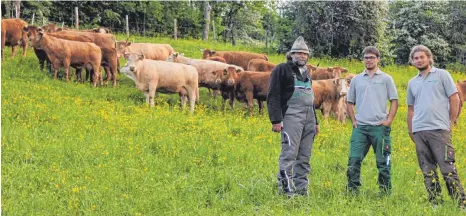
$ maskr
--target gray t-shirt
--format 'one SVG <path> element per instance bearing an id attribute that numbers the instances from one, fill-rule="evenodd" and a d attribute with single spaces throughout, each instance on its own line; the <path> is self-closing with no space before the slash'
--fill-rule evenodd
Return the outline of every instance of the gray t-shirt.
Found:
<path id="1" fill-rule="evenodd" d="M 414 105 L 414 115 L 412 121 L 412 132 L 441 129 L 446 130 L 450 130 L 450 108 L 449 97 L 458 91 L 451 76 L 446 70 L 433 67 L 431 71 L 427 73 L 426 77 L 422 77 L 420 73 L 409 81 L 407 91 L 407 105 Z"/>
<path id="2" fill-rule="evenodd" d="M 356 105 L 356 116 L 357 124 L 362 125 L 380 125 L 381 122 L 387 119 L 388 113 L 387 101 L 398 99 L 398 96 L 394 82 L 392 77 L 378 69 L 372 78 L 369 75 L 366 71 L 364 71 L 353 78 L 350 85 L 347 95 L 347 101 Z"/>

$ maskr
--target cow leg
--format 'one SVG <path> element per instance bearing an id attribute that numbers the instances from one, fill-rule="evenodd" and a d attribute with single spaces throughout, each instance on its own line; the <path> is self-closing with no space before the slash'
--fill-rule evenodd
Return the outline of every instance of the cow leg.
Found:
<path id="1" fill-rule="evenodd" d="M 229 93 L 229 97 L 230 101 L 229 101 L 231 109 L 234 110 L 235 95 L 233 91 L 232 91 L 230 92 Z"/>
<path id="2" fill-rule="evenodd" d="M 263 113 L 263 108 L 264 104 L 262 103 L 265 101 L 259 100 L 258 99 L 259 113 L 261 116 Z"/>
<path id="3" fill-rule="evenodd" d="M 82 83 L 83 82 L 82 77 L 82 68 L 76 68 L 76 79 L 77 81 Z"/>
<path id="4" fill-rule="evenodd" d="M 65 80 L 68 84 L 69 80 L 69 72 L 70 66 L 68 65 L 67 67 L 65 64 L 64 68 L 65 74 Z"/>
<path id="5" fill-rule="evenodd" d="M 149 104 L 150 104 L 149 97 L 150 99 L 149 94 L 149 90 L 145 91 L 144 93 L 146 97 L 146 103 Z"/>
<path id="6" fill-rule="evenodd" d="M 100 65 L 96 64 L 93 64 L 92 66 L 93 70 L 92 70 L 94 74 L 94 79 L 93 83 L 95 88 L 98 81 L 99 83 L 100 81 L 99 86 L 102 86 L 103 83 L 102 76 L 100 69 Z"/>
<path id="7" fill-rule="evenodd" d="M 106 74 L 105 83 L 105 85 L 108 85 L 108 81 L 112 79 L 112 75 L 110 69 L 108 65 L 106 65 L 105 67 L 104 65 L 104 70 Z"/>
<path id="8" fill-rule="evenodd" d="M 190 112 L 192 113 L 194 112 L 194 108 L 197 96 L 196 97 L 197 93 L 196 88 L 190 88 L 189 95 L 190 108 Z"/>
<path id="9" fill-rule="evenodd" d="M 19 46 L 14 45 L 16 46 L 12 46 L 12 51 L 11 58 L 14 58 L 16 54 L 18 47 Z"/>
<path id="10" fill-rule="evenodd" d="M 158 83 L 156 80 L 153 84 L 154 85 L 149 85 L 149 102 L 151 107 L 155 106 L 154 98 L 155 98 L 156 91 Z"/>
<path id="11" fill-rule="evenodd" d="M 57 79 L 58 71 L 60 67 L 60 62 L 57 60 L 53 62 L 52 65 L 54 72 L 54 77 L 55 81 Z"/>
<path id="12" fill-rule="evenodd" d="M 111 66 L 110 69 L 112 75 L 113 81 L 113 87 L 115 88 L 117 85 L 117 65 L 115 64 Z"/>
<path id="13" fill-rule="evenodd" d="M 328 121 L 328 120 L 332 106 L 332 104 L 328 102 L 324 102 L 322 105 L 323 107 L 322 112 L 326 121 Z"/>
<path id="14" fill-rule="evenodd" d="M 23 39 L 22 47 L 23 49 L 23 56 L 25 57 L 27 53 L 28 43 L 27 39 L 25 40 Z"/>
<path id="15" fill-rule="evenodd" d="M 186 105 L 187 95 L 187 89 L 183 88 L 182 88 L 180 92 L 179 91 L 180 99 L 181 108 L 184 109 L 185 105 Z"/>
<path id="16" fill-rule="evenodd" d="M 251 118 L 253 115 L 253 109 L 254 103 L 253 92 L 246 92 L 245 96 L 246 96 L 247 103 L 249 111 Z"/>

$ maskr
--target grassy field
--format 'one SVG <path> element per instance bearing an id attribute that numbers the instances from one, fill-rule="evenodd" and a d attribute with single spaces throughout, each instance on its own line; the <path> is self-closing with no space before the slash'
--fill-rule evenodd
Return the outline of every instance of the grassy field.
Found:
<path id="1" fill-rule="evenodd" d="M 271 125 L 266 114 L 251 117 L 238 105 L 234 111 L 221 109 L 221 98 L 211 99 L 204 88 L 194 114 L 179 108 L 179 96 L 159 94 L 154 109 L 146 106 L 144 95 L 135 88 L 134 82 L 121 75 L 116 89 L 109 87 L 91 88 L 89 84 L 66 83 L 62 80 L 54 80 L 45 72 L 41 72 L 34 52 L 30 49 L 26 58 L 18 56 L 13 60 L 6 58 L 2 64 L 1 78 L 2 114 L 1 159 L 2 165 L 2 214 L 7 215 L 255 215 L 460 215 L 456 205 L 449 199 L 442 179 L 445 204 L 435 211 L 427 204 L 422 175 L 418 167 L 414 145 L 409 139 L 405 120 L 407 111 L 405 103 L 407 81 L 417 72 L 412 66 L 389 66 L 382 69 L 394 77 L 400 98 L 399 112 L 392 126 L 392 169 L 393 193 L 390 197 L 378 198 L 377 171 L 372 150 L 362 165 L 363 192 L 357 197 L 347 197 L 344 192 L 351 126 L 349 120 L 344 126 L 333 120 L 325 122 L 319 112 L 321 132 L 315 140 L 311 162 L 310 196 L 287 199 L 277 194 L 275 185 L 280 145 L 280 135 L 270 132 Z M 178 51 L 189 57 L 201 58 L 200 48 L 214 48 L 220 50 L 240 50 L 262 52 L 259 48 L 209 43 L 197 41 L 145 38 L 136 38 L 136 42 L 170 43 Z M 456 148 L 457 166 L 461 179 L 466 183 L 466 114 L 463 114 L 453 133 L 453 142 Z M 323 66 L 338 65 L 346 67 L 354 74 L 363 70 L 361 62 L 344 60 L 312 59 L 311 63 Z M 277 63 L 284 61 L 284 55 L 269 54 L 272 62 Z M 466 79 L 466 74 L 452 72 L 454 79 Z M 11 54 L 9 48 L 4 56 Z"/>

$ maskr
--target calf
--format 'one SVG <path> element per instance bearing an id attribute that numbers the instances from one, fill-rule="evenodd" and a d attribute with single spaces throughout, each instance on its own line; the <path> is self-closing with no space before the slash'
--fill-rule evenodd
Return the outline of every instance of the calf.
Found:
<path id="1" fill-rule="evenodd" d="M 338 66 L 334 67 L 330 67 L 326 68 L 316 67 L 310 66 L 311 78 L 313 80 L 333 79 L 338 79 L 340 78 L 342 73 L 345 73 L 349 71 L 345 68 L 340 67 Z"/>
<path id="2" fill-rule="evenodd" d="M 22 46 L 23 50 L 23 56 L 26 56 L 28 44 L 27 41 L 27 36 L 25 32 L 23 32 L 23 28 L 27 26 L 26 22 L 20 19 L 1 19 L 1 46 L 2 62 L 3 60 L 3 52 L 5 46 L 11 46 L 12 48 L 11 58 L 15 57 L 17 50 L 17 46 Z"/>
<path id="3" fill-rule="evenodd" d="M 341 102 L 341 98 L 347 94 L 348 88 L 348 82 L 344 77 L 339 79 L 314 80 L 312 82 L 312 86 L 314 93 L 315 98 L 314 103 L 316 109 L 320 109 L 326 120 L 330 115 L 331 111 L 335 112 L 335 118 L 339 119 L 341 116 L 342 108 L 340 104 Z"/>
<path id="4" fill-rule="evenodd" d="M 263 59 L 253 59 L 249 61 L 247 69 L 248 71 L 267 72 L 272 71 L 276 66 L 275 64 Z"/>
<path id="5" fill-rule="evenodd" d="M 248 67 L 249 61 L 253 59 L 263 59 L 267 61 L 269 60 L 267 56 L 263 54 L 235 51 L 218 51 L 206 49 L 204 50 L 200 49 L 203 53 L 203 59 L 207 59 L 208 57 L 219 56 L 225 59 L 226 63 L 234 65 L 236 65 L 243 68 L 243 69 L 247 69 Z"/>
<path id="6" fill-rule="evenodd" d="M 230 104 L 233 108 L 233 102 L 235 99 L 237 100 L 246 102 L 251 116 L 253 115 L 253 101 L 255 98 L 258 102 L 259 109 L 259 113 L 262 113 L 263 109 L 263 102 L 266 101 L 269 87 L 271 72 L 256 72 L 248 71 L 238 72 L 237 68 L 233 67 L 229 67 L 226 69 L 216 71 L 217 77 L 221 78 L 221 88 L 224 93 L 226 89 L 231 90 L 228 95 L 230 100 Z"/>
<path id="7" fill-rule="evenodd" d="M 184 107 L 186 103 L 186 98 L 189 98 L 190 106 L 190 111 L 194 112 L 195 101 L 199 99 L 198 78 L 197 70 L 193 66 L 163 61 L 158 61 L 146 59 L 143 54 L 131 53 L 123 55 L 127 61 L 126 66 L 121 69 L 122 72 L 132 74 L 132 79 L 135 79 L 136 87 L 146 95 L 146 102 L 152 106 L 154 106 L 154 99 L 156 91 L 164 93 L 179 93 L 182 107 Z"/>
<path id="8" fill-rule="evenodd" d="M 117 76 L 118 64 L 119 64 L 118 60 L 118 56 L 115 44 L 115 39 L 113 35 L 109 34 L 103 34 L 90 32 L 68 31 L 62 31 L 54 33 L 50 33 L 51 36 L 64 39 L 86 42 L 89 40 L 94 43 L 101 48 L 102 60 L 101 64 L 104 68 L 106 73 L 106 84 L 109 80 L 113 80 L 113 87 L 116 87 L 117 83 Z M 77 75 L 81 72 L 77 71 Z"/>
<path id="9" fill-rule="evenodd" d="M 163 60 L 163 61 L 167 60 L 170 55 L 174 53 L 174 49 L 168 44 L 162 44 L 140 43 L 133 43 L 126 41 L 125 41 L 116 42 L 117 55 L 120 57 L 125 53 L 142 53 L 145 57 L 146 59 L 159 60 Z"/>
<path id="10" fill-rule="evenodd" d="M 191 65 L 196 68 L 199 75 L 199 86 L 204 87 L 215 90 L 218 90 L 220 87 L 220 80 L 217 79 L 215 71 L 226 69 L 229 67 L 234 67 L 241 71 L 244 71 L 240 67 L 215 61 L 208 60 L 194 59 L 188 58 L 177 53 L 172 53 L 174 54 L 170 55 L 167 61 Z"/>
<path id="11" fill-rule="evenodd" d="M 65 71 L 66 81 L 67 83 L 69 80 L 69 67 L 71 66 L 77 68 L 85 68 L 94 70 L 94 88 L 100 75 L 100 67 L 102 55 L 99 47 L 93 43 L 73 41 L 66 40 L 53 37 L 43 32 L 43 30 L 39 29 L 39 34 L 31 42 L 33 47 L 44 50 L 51 62 L 54 70 L 54 78 L 55 80 L 60 66 L 63 66 Z"/>

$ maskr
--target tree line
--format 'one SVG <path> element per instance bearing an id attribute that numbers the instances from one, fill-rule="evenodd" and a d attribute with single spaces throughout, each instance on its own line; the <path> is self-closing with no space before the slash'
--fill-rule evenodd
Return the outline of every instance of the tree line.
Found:
<path id="1" fill-rule="evenodd" d="M 381 50 L 383 63 L 407 64 L 410 48 L 418 44 L 423 44 L 431 48 L 436 56 L 436 61 L 441 67 L 447 64 L 466 65 L 466 2 L 456 1 L 440 1 L 436 2 L 414 1 L 335 1 L 331 2 L 287 1 L 270 0 L 264 1 L 103 1 L 2 1 L 2 18 L 15 17 L 15 4 L 20 4 L 21 18 L 31 22 L 34 15 L 35 25 L 41 25 L 50 22 L 71 27 L 75 25 L 74 7 L 79 7 L 80 28 L 90 28 L 104 25 L 116 32 L 124 32 L 126 27 L 125 16 L 129 17 L 129 29 L 132 34 L 147 36 L 174 36 L 174 19 L 177 23 L 177 38 L 212 40 L 222 41 L 234 45 L 238 43 L 264 46 L 271 52 L 285 53 L 291 46 L 297 36 L 303 36 L 311 49 L 313 56 L 320 57 L 326 56 L 338 58 L 360 59 L 362 49 L 368 45 L 375 45 Z"/>

